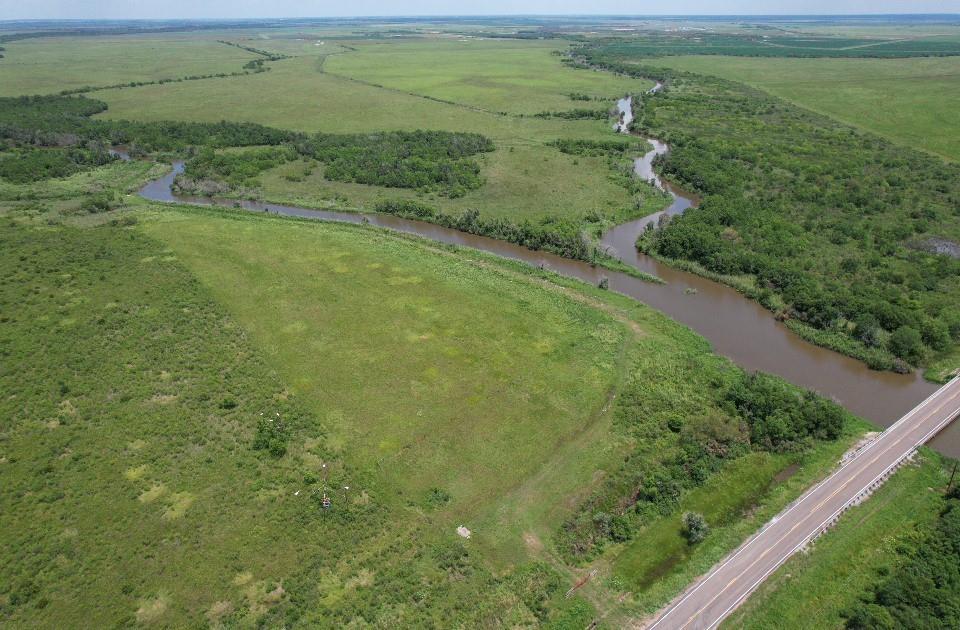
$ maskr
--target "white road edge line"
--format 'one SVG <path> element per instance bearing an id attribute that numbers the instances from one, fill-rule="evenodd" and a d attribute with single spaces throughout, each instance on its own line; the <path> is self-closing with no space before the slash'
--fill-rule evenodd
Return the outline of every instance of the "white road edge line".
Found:
<path id="1" fill-rule="evenodd" d="M 809 489 L 801 498 L 769 521 L 727 559 L 717 566 L 690 591 L 674 604 L 652 625 L 647 627 L 647 630 L 653 630 L 677 608 L 693 595 L 720 570 L 733 561 L 767 530 L 771 525 L 797 508 L 823 485 L 859 459 L 881 441 L 884 436 L 889 434 L 909 418 L 956 383 L 960 383 L 960 377 L 956 377 L 934 392 L 895 423 L 886 429 L 877 437 L 836 470 Z"/>
<path id="2" fill-rule="evenodd" d="M 902 457 L 889 465 L 879 474 L 863 487 L 828 518 L 819 525 L 798 545 L 753 583 L 748 590 L 723 612 L 719 618 L 705 629 L 710 630 L 715 627 L 755 589 L 761 583 L 797 552 L 801 548 L 810 542 L 815 534 L 822 528 L 849 508 L 859 495 L 901 463 L 933 436 L 954 420 L 960 413 L 960 406 L 932 429 Z"/>

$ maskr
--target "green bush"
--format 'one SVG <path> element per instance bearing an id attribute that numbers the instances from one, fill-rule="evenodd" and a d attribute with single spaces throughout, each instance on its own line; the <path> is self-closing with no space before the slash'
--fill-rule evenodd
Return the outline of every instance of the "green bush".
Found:
<path id="1" fill-rule="evenodd" d="M 685 512 L 682 517 L 683 528 L 684 536 L 687 540 L 689 544 L 693 545 L 702 542 L 709 533 L 709 527 L 703 515 L 696 512 Z"/>

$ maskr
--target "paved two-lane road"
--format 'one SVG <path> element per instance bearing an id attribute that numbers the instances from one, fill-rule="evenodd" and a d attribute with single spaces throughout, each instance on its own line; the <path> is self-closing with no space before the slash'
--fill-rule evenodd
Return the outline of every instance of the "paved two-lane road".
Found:
<path id="1" fill-rule="evenodd" d="M 889 472 L 960 414 L 960 377 L 947 384 L 889 428 L 827 478 L 790 506 L 669 606 L 648 626 L 648 630 L 706 630 L 715 627 L 731 612 L 768 576 L 832 522 L 854 501 L 870 488 L 883 481 Z"/>

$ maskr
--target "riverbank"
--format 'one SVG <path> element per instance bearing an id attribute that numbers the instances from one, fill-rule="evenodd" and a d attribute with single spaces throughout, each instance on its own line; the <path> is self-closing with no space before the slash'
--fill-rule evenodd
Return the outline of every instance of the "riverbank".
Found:
<path id="1" fill-rule="evenodd" d="M 361 215 L 357 213 L 326 211 L 250 201 L 230 202 L 248 210 L 322 220 L 372 224 L 446 243 L 471 247 L 547 269 L 597 286 L 602 283 L 608 288 L 653 306 L 708 338 L 717 350 L 746 369 L 776 374 L 797 385 L 819 392 L 882 427 L 888 425 L 936 389 L 917 374 L 902 375 L 870 370 L 860 362 L 809 343 L 803 340 L 756 302 L 741 295 L 734 289 L 664 264 L 638 252 L 627 230 L 612 231 L 618 238 L 614 243 L 607 239 L 601 242 L 614 247 L 621 262 L 635 270 L 630 274 L 601 268 L 587 263 L 430 223 L 384 214 Z M 181 198 L 172 194 L 170 187 L 177 173 L 176 169 L 165 177 L 149 183 L 139 192 L 143 197 L 156 201 L 209 205 L 209 198 Z M 950 428 L 937 438 L 937 446 L 949 454 L 960 455 L 960 430 Z M 655 284 L 638 278 L 636 272 L 663 279 L 666 284 Z"/>

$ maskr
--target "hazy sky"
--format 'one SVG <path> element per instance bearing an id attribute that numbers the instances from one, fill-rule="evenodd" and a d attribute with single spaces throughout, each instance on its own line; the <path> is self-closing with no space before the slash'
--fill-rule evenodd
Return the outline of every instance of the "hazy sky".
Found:
<path id="1" fill-rule="evenodd" d="M 481 2 L 437 0 L 132 0 L 0 0 L 0 19 L 63 18 L 167 18 L 321 17 L 334 16 L 528 14 L 631 14 L 636 15 L 675 14 L 810 14 L 857 13 L 960 13 L 960 0 L 671 0 L 658 2 L 619 0 L 496 0 Z"/>

